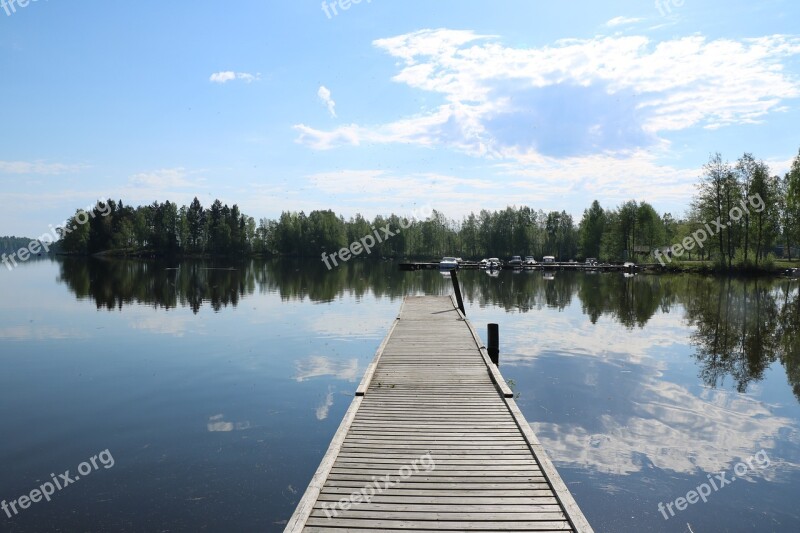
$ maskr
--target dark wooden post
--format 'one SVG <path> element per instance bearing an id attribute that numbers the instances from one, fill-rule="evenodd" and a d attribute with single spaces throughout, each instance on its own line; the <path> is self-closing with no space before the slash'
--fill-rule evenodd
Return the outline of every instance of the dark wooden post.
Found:
<path id="1" fill-rule="evenodd" d="M 499 324 L 490 323 L 487 327 L 488 333 L 488 345 L 487 349 L 490 359 L 495 365 L 499 366 Z"/>
<path id="2" fill-rule="evenodd" d="M 465 316 L 465 309 L 459 284 L 457 276 L 456 269 L 449 270 L 450 271 L 456 299 L 458 307 Z"/>

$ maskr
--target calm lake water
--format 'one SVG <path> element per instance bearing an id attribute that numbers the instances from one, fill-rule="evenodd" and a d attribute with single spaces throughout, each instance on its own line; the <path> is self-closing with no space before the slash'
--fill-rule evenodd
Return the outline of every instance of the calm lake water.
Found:
<path id="1" fill-rule="evenodd" d="M 0 274 L 0 500 L 13 501 L 69 469 L 73 478 L 80 464 L 107 449 L 112 458 L 54 495 L 10 517 L 0 510 L 1 531 L 281 531 L 318 465 L 351 400 L 354 390 L 406 294 L 450 294 L 452 282 L 437 272 L 401 272 L 392 263 L 351 263 L 329 273 L 321 265 L 282 261 L 236 264 L 131 262 L 69 259 L 37 261 Z M 645 532 L 800 531 L 800 339 L 800 296 L 797 281 L 582 273 L 501 272 L 497 278 L 477 270 L 461 273 L 468 317 L 483 335 L 488 322 L 500 323 L 501 371 L 519 395 L 518 402 L 596 532 Z M 723 471 L 730 480 L 738 463 L 764 450 L 741 477 L 665 521 L 657 505 L 671 503 Z"/>

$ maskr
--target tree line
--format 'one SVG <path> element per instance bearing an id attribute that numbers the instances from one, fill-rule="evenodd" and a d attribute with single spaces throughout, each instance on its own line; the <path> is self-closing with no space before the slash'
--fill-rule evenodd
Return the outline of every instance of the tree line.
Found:
<path id="1" fill-rule="evenodd" d="M 59 251 L 72 254 L 119 253 L 150 253 L 169 256 L 178 255 L 240 255 L 250 252 L 254 241 L 255 225 L 253 219 L 241 213 L 237 205 L 230 207 L 216 199 L 209 208 L 204 208 L 196 197 L 190 205 L 181 207 L 169 201 L 136 207 L 127 206 L 121 201 L 108 200 L 101 209 L 97 206 L 88 213 L 80 209 L 64 223 L 64 229 L 60 229 Z"/>
<path id="2" fill-rule="evenodd" d="M 0 253 L 11 253 L 28 246 L 32 240 L 28 238 L 11 236 L 0 236 Z"/>
<path id="3" fill-rule="evenodd" d="M 767 164 L 746 153 L 732 165 L 714 153 L 705 167 L 689 210 L 681 219 L 669 213 L 659 214 L 649 202 L 630 200 L 616 207 L 605 208 L 595 199 L 577 223 L 567 211 L 544 211 L 525 206 L 511 206 L 499 211 L 480 210 L 457 221 L 434 209 L 425 220 L 407 220 L 395 214 L 367 219 L 359 214 L 347 219 L 330 210 L 283 212 L 278 219 L 255 219 L 217 200 L 206 209 L 196 197 L 189 206 L 180 206 L 168 201 L 135 208 L 110 200 L 102 213 L 97 209 L 89 216 L 79 210 L 67 222 L 59 243 L 61 251 L 78 254 L 105 252 L 169 255 L 238 256 L 250 254 L 318 258 L 322 253 L 339 250 L 387 226 L 393 235 L 376 243 L 371 257 L 390 258 L 428 258 L 452 255 L 468 258 L 553 255 L 559 260 L 591 258 L 608 261 L 631 260 L 653 260 L 653 252 L 698 239 L 701 229 L 706 233 L 704 245 L 687 248 L 684 258 L 714 260 L 723 266 L 759 264 L 778 248 L 791 259 L 792 249 L 800 240 L 800 153 L 794 160 L 791 170 L 783 177 L 772 175 Z M 757 211 L 751 199 L 757 197 L 764 208 Z M 736 222 L 728 225 L 732 212 L 738 215 Z M 708 226 L 711 221 L 722 221 L 722 225 Z"/>

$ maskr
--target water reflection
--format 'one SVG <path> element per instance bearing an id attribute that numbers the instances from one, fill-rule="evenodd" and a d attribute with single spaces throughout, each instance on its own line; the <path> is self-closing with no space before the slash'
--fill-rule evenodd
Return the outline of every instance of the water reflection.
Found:
<path id="1" fill-rule="evenodd" d="M 184 262 L 177 265 L 155 261 L 130 261 L 111 259 L 100 259 L 64 258 L 59 260 L 60 270 L 58 281 L 65 283 L 80 298 L 93 299 L 98 309 L 121 309 L 123 305 L 148 304 L 154 307 L 174 308 L 178 306 L 190 307 L 196 314 L 204 303 L 208 303 L 216 311 L 229 305 L 236 306 L 241 296 L 254 293 L 255 287 L 255 271 L 242 264 L 235 266 L 222 266 L 201 262 Z"/>
<path id="2" fill-rule="evenodd" d="M 776 414 L 771 406 L 756 398 L 730 391 L 702 389 L 696 393 L 684 384 L 666 380 L 661 365 L 654 361 L 630 365 L 583 356 L 565 359 L 554 355 L 537 358 L 535 373 L 550 376 L 558 371 L 559 381 L 541 381 L 536 383 L 537 420 L 531 424 L 536 434 L 559 463 L 579 465 L 604 474 L 628 475 L 656 468 L 675 473 L 720 472 L 737 460 L 748 456 L 758 449 L 774 449 L 777 442 L 791 446 L 792 452 L 783 451 L 783 456 L 799 459 L 800 447 L 796 420 Z M 585 397 L 566 393 L 587 386 L 582 380 L 587 374 L 609 393 L 608 403 L 584 403 Z M 565 410 L 579 412 L 580 416 L 573 424 L 550 414 Z M 770 469 L 761 475 L 777 476 L 777 469 Z"/>
<path id="3" fill-rule="evenodd" d="M 800 334 L 800 293 L 795 282 L 793 291 L 789 288 L 789 283 L 784 283 L 780 288 L 780 293 L 777 299 L 780 306 L 779 320 L 777 328 L 777 345 L 780 360 L 786 370 L 787 376 L 796 397 L 800 400 Z"/>
<path id="4" fill-rule="evenodd" d="M 746 392 L 751 384 L 761 381 L 766 371 L 774 361 L 780 360 L 787 370 L 787 376 L 798 399 L 800 390 L 797 372 L 798 349 L 797 334 L 800 323 L 800 301 L 798 297 L 797 284 L 787 280 L 776 282 L 769 280 L 714 279 L 698 277 L 687 277 L 681 281 L 686 286 L 681 292 L 681 302 L 686 311 L 686 319 L 693 328 L 692 343 L 696 348 L 695 357 L 700 368 L 700 376 L 708 386 L 713 387 L 723 384 L 726 377 L 732 379 L 738 392 Z"/>
<path id="5" fill-rule="evenodd" d="M 438 272 L 401 272 L 392 262 L 351 263 L 329 272 L 315 262 L 246 260 L 238 263 L 87 260 L 67 258 L 53 263 L 37 262 L 1 277 L 0 325 L 0 404 L 14 406 L 4 423 L 11 438 L 0 442 L 0 495 L 29 491 L 33 473 L 65 468 L 99 446 L 111 448 L 121 461 L 114 471 L 26 516 L 20 530 L 87 529 L 73 510 L 87 502 L 108 501 L 109 510 L 93 529 L 113 529 L 114 521 L 142 522 L 140 529 L 207 530 L 280 530 L 302 495 L 352 399 L 354 389 L 399 308 L 399 299 L 408 294 L 450 294 L 452 281 Z M 721 279 L 687 275 L 624 277 L 621 273 L 499 272 L 463 271 L 459 275 L 471 320 L 481 332 L 487 322 L 500 322 L 503 376 L 515 380 L 519 404 L 597 531 L 681 530 L 678 521 L 663 522 L 655 504 L 681 496 L 704 479 L 763 448 L 769 453 L 773 466 L 680 516 L 697 531 L 736 531 L 757 513 L 782 530 L 797 530 L 794 498 L 800 485 L 800 380 L 800 298 L 797 281 Z"/>
<path id="6" fill-rule="evenodd" d="M 225 432 L 240 431 L 248 429 L 252 426 L 247 421 L 243 422 L 232 422 L 224 420 L 224 414 L 218 414 L 210 417 L 207 426 L 208 432 Z"/>
<path id="7" fill-rule="evenodd" d="M 296 364 L 297 370 L 295 376 L 296 382 L 302 382 L 314 378 L 325 376 L 332 376 L 338 379 L 350 381 L 354 381 L 360 377 L 361 373 L 360 367 L 357 359 L 339 360 L 324 356 L 313 356 L 299 360 Z"/>
<path id="8" fill-rule="evenodd" d="M 736 279 L 695 276 L 623 276 L 617 273 L 585 274 L 566 272 L 499 272 L 488 276 L 483 271 L 462 271 L 460 275 L 466 301 L 480 305 L 496 305 L 508 311 L 526 313 L 546 308 L 566 310 L 577 296 L 582 312 L 593 325 L 603 316 L 628 328 L 643 328 L 658 313 L 682 311 L 693 332 L 691 338 L 701 379 L 708 387 L 719 387 L 731 379 L 740 393 L 763 379 L 765 371 L 777 360 L 783 365 L 796 396 L 800 400 L 800 343 L 795 333 L 800 326 L 800 297 L 796 280 Z M 451 292 L 451 279 L 436 272 L 402 272 L 391 262 L 353 262 L 330 271 L 314 262 L 246 260 L 233 265 L 201 262 L 164 263 L 153 261 L 91 260 L 68 258 L 60 260 L 60 280 L 80 298 L 92 299 L 99 309 L 118 309 L 136 303 L 166 308 L 189 307 L 196 313 L 206 304 L 216 311 L 236 304 L 256 291 L 279 294 L 283 301 L 308 299 L 314 302 L 331 302 L 346 295 L 360 299 L 368 295 L 396 299 L 408 294 L 442 294 Z M 347 317 L 344 309 L 318 319 L 318 333 L 340 336 L 372 335 L 384 325 L 382 320 L 370 324 Z M 352 379 L 360 372 L 356 361 L 345 364 L 318 357 L 301 362 L 296 372 L 299 382 L 311 376 L 331 375 Z M 163 325 L 159 321 L 138 325 L 145 329 L 157 329 Z M 25 336 L 21 330 L 12 335 Z"/>
<path id="9" fill-rule="evenodd" d="M 328 391 L 324 398 L 321 402 L 316 408 L 315 412 L 317 420 L 325 420 L 328 416 L 330 408 L 333 406 L 334 401 L 333 399 L 334 395 L 333 388 L 329 385 Z"/>

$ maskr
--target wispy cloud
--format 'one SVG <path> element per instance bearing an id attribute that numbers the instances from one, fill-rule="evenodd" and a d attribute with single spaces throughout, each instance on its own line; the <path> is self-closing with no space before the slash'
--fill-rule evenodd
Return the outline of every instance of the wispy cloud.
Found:
<path id="1" fill-rule="evenodd" d="M 644 19 L 629 17 L 619 16 L 609 20 L 606 24 L 606 26 L 611 27 L 618 27 L 618 26 L 634 24 L 643 20 Z"/>
<path id="2" fill-rule="evenodd" d="M 130 176 L 126 184 L 115 189 L 112 198 L 124 198 L 127 203 L 137 203 L 146 204 L 156 200 L 162 201 L 167 200 L 181 204 L 188 205 L 195 196 L 204 197 L 209 193 L 210 185 L 205 176 L 203 170 L 191 170 L 181 167 L 173 168 L 150 170 L 137 173 Z"/>
<path id="3" fill-rule="evenodd" d="M 35 175 L 55 175 L 79 172 L 88 168 L 86 165 L 81 165 L 57 163 L 48 163 L 40 161 L 4 161 L 0 160 L 0 174 Z"/>
<path id="4" fill-rule="evenodd" d="M 135 186 L 144 187 L 170 188 L 195 187 L 197 183 L 188 180 L 188 173 L 183 167 L 169 169 L 163 169 L 147 172 L 138 173 L 130 177 L 131 185 Z"/>
<path id="5" fill-rule="evenodd" d="M 303 382 L 313 378 L 325 376 L 333 376 L 341 380 L 354 381 L 357 377 L 359 373 L 359 365 L 358 360 L 354 358 L 346 360 L 337 360 L 324 356 L 312 356 L 310 357 L 296 361 L 296 373 L 294 379 L 298 382 Z"/>
<path id="6" fill-rule="evenodd" d="M 667 205 L 682 205 L 694 192 L 700 168 L 677 168 L 660 162 L 659 152 L 640 150 L 623 154 L 600 154 L 563 158 L 547 157 L 536 154 L 509 154 L 505 160 L 487 166 L 486 171 L 493 179 L 469 178 L 432 173 L 394 173 L 383 170 L 338 170 L 313 174 L 306 177 L 311 188 L 336 202 L 343 214 L 359 212 L 367 216 L 394 212 L 400 216 L 427 201 L 434 209 L 454 217 L 477 213 L 482 209 L 502 209 L 514 202 L 529 205 L 558 205 L 566 197 L 578 198 L 588 203 L 594 198 L 601 198 L 610 205 L 630 199 L 657 199 Z M 354 191 L 369 191 L 368 196 Z"/>
<path id="7" fill-rule="evenodd" d="M 321 421 L 326 419 L 328 416 L 330 407 L 333 405 L 334 401 L 333 399 L 334 395 L 332 387 L 329 387 L 326 396 L 316 408 L 316 418 Z"/>
<path id="8" fill-rule="evenodd" d="M 239 80 L 248 83 L 259 80 L 260 78 L 260 74 L 254 74 L 243 72 L 225 71 L 221 71 L 212 74 L 209 79 L 212 83 L 224 84 L 230 81 Z"/>
<path id="9" fill-rule="evenodd" d="M 329 112 L 332 117 L 336 118 L 336 113 L 335 109 L 336 103 L 331 97 L 331 92 L 328 88 L 323 85 L 319 88 L 318 92 L 318 96 L 325 105 L 326 105 Z"/>
<path id="10" fill-rule="evenodd" d="M 207 425 L 207 430 L 210 432 L 225 432 L 240 431 L 250 429 L 251 425 L 249 421 L 239 422 L 229 422 L 224 419 L 224 414 L 219 414 L 210 416 Z"/>

